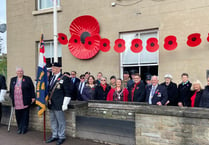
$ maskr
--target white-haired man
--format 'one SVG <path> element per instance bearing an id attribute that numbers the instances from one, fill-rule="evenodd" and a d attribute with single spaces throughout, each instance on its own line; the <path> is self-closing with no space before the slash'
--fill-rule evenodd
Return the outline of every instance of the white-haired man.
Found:
<path id="1" fill-rule="evenodd" d="M 162 105 L 166 105 L 164 104 L 168 101 L 167 100 L 168 97 L 166 88 L 163 86 L 158 84 L 159 81 L 158 76 L 154 75 L 151 79 L 152 85 L 148 86 L 146 89 L 146 102 L 148 102 L 148 103 L 153 105 L 157 105 L 161 106 Z"/>

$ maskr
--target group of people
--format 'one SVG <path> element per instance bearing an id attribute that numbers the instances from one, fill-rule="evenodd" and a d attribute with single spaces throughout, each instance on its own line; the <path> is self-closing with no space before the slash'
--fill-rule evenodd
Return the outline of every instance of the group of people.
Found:
<path id="1" fill-rule="evenodd" d="M 207 79 L 208 85 L 203 89 L 201 82 L 198 80 L 192 83 L 189 81 L 189 77 L 187 73 L 183 73 L 181 76 L 182 82 L 178 85 L 172 81 L 172 77 L 169 73 L 164 76 L 165 81 L 163 83 L 159 84 L 158 76 L 154 75 L 147 75 L 144 83 L 139 73 L 133 72 L 130 77 L 128 72 L 124 70 L 123 79 L 118 79 L 114 76 L 111 76 L 109 80 L 109 85 L 107 82 L 107 78 L 103 76 L 102 72 L 97 73 L 97 79 L 88 72 L 81 74 L 79 78 L 76 78 L 77 72 L 75 71 L 61 73 L 61 65 L 55 62 L 49 70 L 48 68 L 48 97 L 49 97 L 47 105 L 49 109 L 50 123 L 52 131 L 52 136 L 45 143 L 50 143 L 56 141 L 56 145 L 60 145 L 66 140 L 65 131 L 66 125 L 64 111 L 68 109 L 68 105 L 72 99 L 82 101 L 95 100 L 118 101 L 143 102 L 154 105 L 162 105 L 196 107 L 209 107 L 209 78 Z M 35 91 L 32 79 L 28 76 L 24 75 L 23 69 L 18 67 L 16 70 L 16 76 L 11 78 L 10 83 L 10 89 L 9 91 L 13 106 L 15 110 L 15 114 L 18 128 L 17 131 L 18 134 L 24 134 L 28 131 L 30 105 L 35 102 Z M 4 76 L 0 75 L 0 102 L 2 102 L 7 89 L 5 78 Z M 1 113 L 0 118 L 1 120 Z"/>
<path id="2" fill-rule="evenodd" d="M 102 72 L 97 73 L 97 79 L 95 79 L 93 75 L 91 75 L 89 71 L 84 74 L 80 75 L 80 81 L 76 76 L 76 71 L 72 71 L 70 75 L 70 79 L 75 79 L 76 81 L 72 83 L 73 89 L 73 99 L 82 101 L 95 100 L 118 101 L 143 102 L 147 102 L 148 104 L 157 105 L 179 106 L 182 107 L 184 106 L 189 107 L 209 107 L 209 95 L 207 96 L 209 89 L 209 77 L 208 80 L 208 86 L 206 86 L 204 90 L 201 83 L 198 79 L 192 83 L 189 80 L 189 76 L 186 72 L 181 75 L 182 82 L 178 85 L 172 81 L 172 75 L 167 73 L 164 77 L 165 81 L 160 84 L 158 76 L 154 75 L 147 75 L 145 82 L 141 79 L 140 73 L 132 72 L 130 77 L 128 70 L 123 72 L 123 79 L 118 79 L 114 76 L 110 76 L 109 85 L 107 82 L 107 78 L 103 76 Z"/>

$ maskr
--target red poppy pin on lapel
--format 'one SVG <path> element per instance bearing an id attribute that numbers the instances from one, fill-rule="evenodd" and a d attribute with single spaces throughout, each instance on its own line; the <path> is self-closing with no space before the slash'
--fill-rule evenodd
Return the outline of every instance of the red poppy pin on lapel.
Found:
<path id="1" fill-rule="evenodd" d="M 168 36 L 164 39 L 164 48 L 169 51 L 176 49 L 177 46 L 176 37 L 172 35 Z"/>
<path id="2" fill-rule="evenodd" d="M 150 38 L 147 40 L 147 44 L 146 47 L 147 51 L 152 52 L 156 52 L 159 48 L 159 46 L 157 38 Z"/>

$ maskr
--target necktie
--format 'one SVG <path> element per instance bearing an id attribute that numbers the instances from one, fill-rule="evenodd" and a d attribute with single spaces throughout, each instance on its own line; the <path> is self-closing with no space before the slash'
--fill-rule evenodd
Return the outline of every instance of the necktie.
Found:
<path id="1" fill-rule="evenodd" d="M 152 86 L 152 87 L 149 98 L 149 104 L 152 104 L 152 99 L 154 95 L 155 91 L 155 86 Z"/>
<path id="2" fill-rule="evenodd" d="M 50 82 L 50 87 L 51 89 L 54 84 L 55 80 L 55 76 L 53 76 Z"/>

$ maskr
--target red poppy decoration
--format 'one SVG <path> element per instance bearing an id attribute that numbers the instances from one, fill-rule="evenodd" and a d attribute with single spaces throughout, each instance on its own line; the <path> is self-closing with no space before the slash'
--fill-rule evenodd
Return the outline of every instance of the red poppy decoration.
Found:
<path id="1" fill-rule="evenodd" d="M 125 41 L 122 39 L 116 39 L 115 41 L 114 50 L 119 53 L 121 53 L 125 51 Z"/>
<path id="2" fill-rule="evenodd" d="M 60 44 L 66 45 L 68 42 L 67 36 L 66 35 L 62 33 L 58 33 L 58 40 Z"/>
<path id="3" fill-rule="evenodd" d="M 201 37 L 200 33 L 192 33 L 194 34 L 190 34 L 188 37 L 187 44 L 188 46 L 193 47 L 198 46 L 201 42 L 201 40 L 200 35 Z"/>
<path id="4" fill-rule="evenodd" d="M 68 45 L 69 48 L 72 54 L 73 55 L 77 58 L 82 59 L 88 59 L 93 57 L 99 52 L 99 48 L 100 44 L 99 43 L 101 38 L 100 37 L 99 33 L 100 29 L 98 21 L 93 17 L 88 15 L 83 15 L 85 16 L 81 16 L 74 19 L 70 26 L 70 28 L 69 30 L 72 36 L 76 35 L 77 37 L 78 35 L 80 43 L 72 43 Z M 89 42 L 86 42 L 87 41 Z"/>
<path id="5" fill-rule="evenodd" d="M 158 50 L 159 48 L 159 46 L 157 38 L 150 38 L 147 40 L 147 44 L 146 47 L 147 51 L 152 52 L 154 52 Z"/>
<path id="6" fill-rule="evenodd" d="M 208 33 L 207 41 L 209 42 L 209 35 Z"/>
<path id="7" fill-rule="evenodd" d="M 142 40 L 140 39 L 133 39 L 131 43 L 132 45 L 131 46 L 131 50 L 132 52 L 137 53 L 141 52 L 143 48 L 142 44 Z"/>
<path id="8" fill-rule="evenodd" d="M 91 50 L 96 50 L 94 49 L 98 50 L 99 48 L 100 42 L 98 37 L 91 36 L 93 37 L 86 37 L 84 46 L 85 46 L 86 49 Z"/>
<path id="9" fill-rule="evenodd" d="M 167 36 L 164 40 L 164 47 L 165 49 L 170 51 L 176 49 L 177 45 L 176 39 L 177 40 L 175 36 L 171 35 L 169 36 Z"/>
<path id="10" fill-rule="evenodd" d="M 110 40 L 106 38 L 102 38 L 104 39 L 101 39 L 100 44 L 100 50 L 104 52 L 108 52 L 110 49 Z"/>

